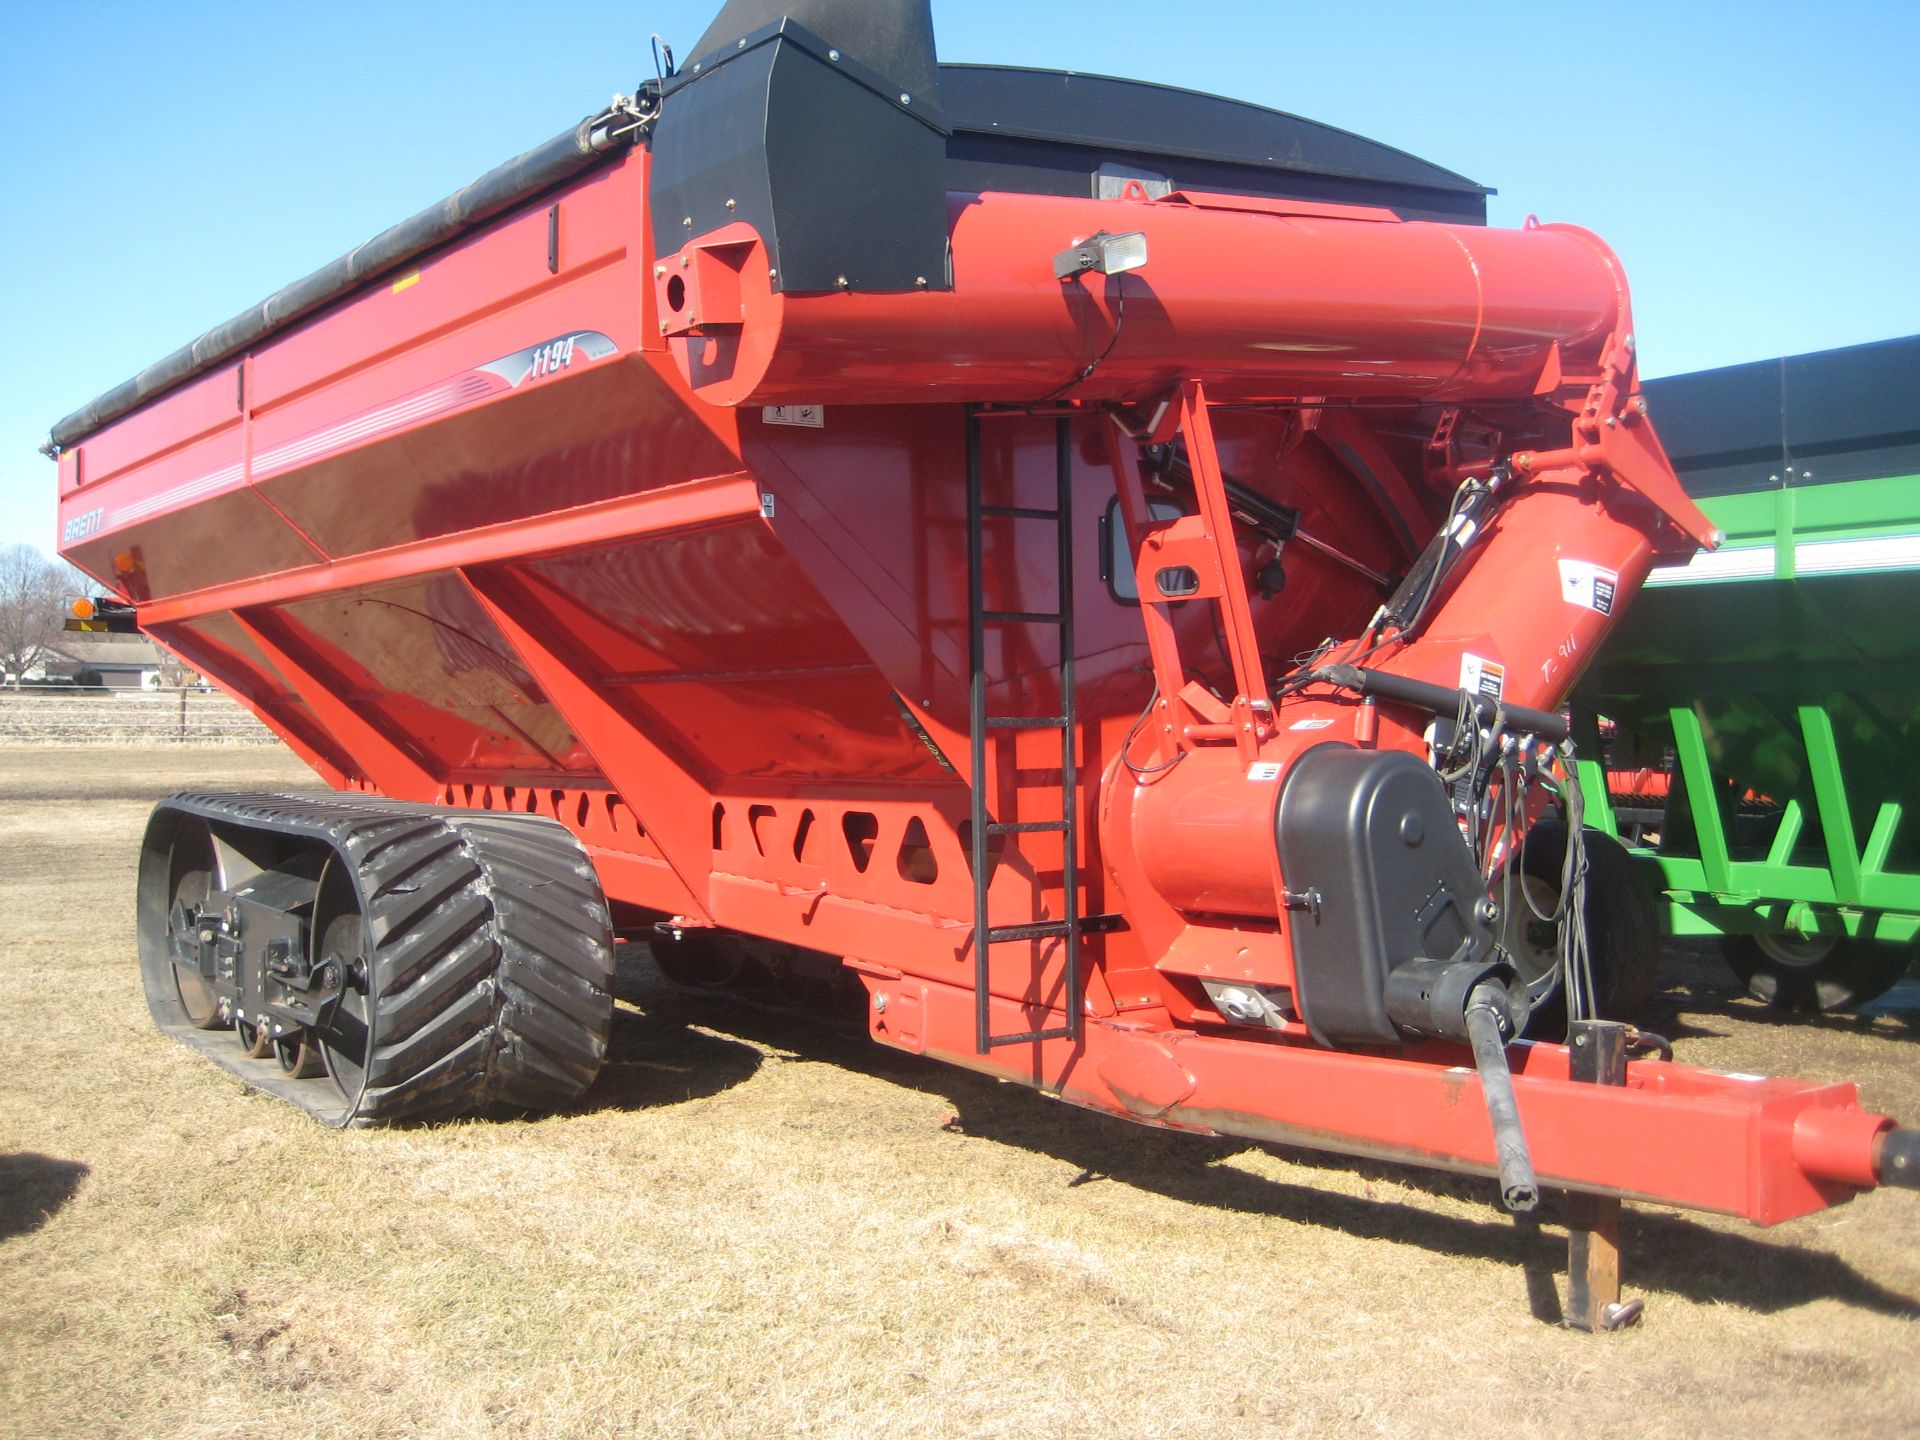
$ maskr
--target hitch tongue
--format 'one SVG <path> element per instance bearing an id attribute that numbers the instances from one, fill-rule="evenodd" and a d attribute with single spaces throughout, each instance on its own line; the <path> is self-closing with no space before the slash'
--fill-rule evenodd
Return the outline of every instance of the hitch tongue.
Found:
<path id="1" fill-rule="evenodd" d="M 1493 1132 L 1501 1196 L 1508 1210 L 1521 1214 L 1535 1209 L 1540 1189 L 1519 1115 L 1506 1054 L 1509 999 L 1505 985 L 1490 979 L 1474 987 L 1465 1011 L 1465 1023 Z"/>

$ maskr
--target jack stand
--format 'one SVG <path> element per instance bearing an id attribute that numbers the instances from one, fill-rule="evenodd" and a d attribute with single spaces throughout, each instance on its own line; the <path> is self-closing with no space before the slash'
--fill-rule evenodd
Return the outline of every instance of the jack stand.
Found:
<path id="1" fill-rule="evenodd" d="M 1571 1194 L 1569 1198 L 1569 1300 L 1566 1325 L 1591 1332 L 1618 1330 L 1636 1321 L 1644 1308 L 1644 1299 L 1621 1300 L 1620 1233 L 1622 1203 L 1617 1197 Z M 1578 1021 L 1570 1023 L 1567 1043 L 1571 1054 L 1571 1078 L 1576 1081 L 1620 1086 L 1625 1084 L 1627 1025 L 1609 1021 Z"/>

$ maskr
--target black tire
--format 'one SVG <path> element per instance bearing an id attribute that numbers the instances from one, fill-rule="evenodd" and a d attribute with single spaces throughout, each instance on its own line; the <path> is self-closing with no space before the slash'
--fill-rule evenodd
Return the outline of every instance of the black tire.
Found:
<path id="1" fill-rule="evenodd" d="M 1655 895 L 1628 849 L 1616 839 L 1590 827 L 1583 832 L 1587 867 L 1584 913 L 1589 957 L 1600 1015 L 1615 1019 L 1630 1018 L 1643 1008 L 1656 989 L 1662 938 Z M 1537 823 L 1527 836 L 1523 860 L 1523 878 L 1532 882 L 1543 909 L 1557 907 L 1567 844 L 1566 826 L 1550 816 Z M 1563 985 L 1536 1007 L 1526 1032 L 1537 1039 L 1564 1036 L 1568 1019 Z M 1504 924 L 1503 942 L 1519 928 L 1539 930 L 1523 897 L 1516 893 Z M 1533 979 L 1522 962 L 1522 979 Z M 1551 934 L 1535 938 L 1552 941 Z"/>
<path id="2" fill-rule="evenodd" d="M 1720 942 L 1725 961 L 1753 997 L 1780 1010 L 1797 1013 L 1819 1013 L 1861 1006 L 1885 993 L 1905 975 L 1913 953 L 1907 946 L 1850 937 L 1832 936 L 1795 937 L 1781 934 L 1723 935 Z"/>
<path id="3" fill-rule="evenodd" d="M 572 1103 L 590 1086 L 605 1058 L 612 1017 L 612 937 L 607 908 L 589 861 L 573 837 L 554 823 L 522 815 L 463 815 L 403 817 L 354 860 L 367 901 L 362 1013 L 367 1017 L 361 1055 L 349 1066 L 340 1052 L 348 1042 L 335 1032 L 323 1035 L 331 1072 L 350 1086 L 348 1124 L 444 1118 L 491 1106 L 546 1110 Z M 352 945 L 331 926 L 336 942 Z"/>

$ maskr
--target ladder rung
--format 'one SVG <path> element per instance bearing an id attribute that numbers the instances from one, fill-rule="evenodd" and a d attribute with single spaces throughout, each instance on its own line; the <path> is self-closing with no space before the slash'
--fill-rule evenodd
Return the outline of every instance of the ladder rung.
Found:
<path id="1" fill-rule="evenodd" d="M 1058 624 L 1063 623 L 1064 618 L 1060 613 L 1015 611 L 987 610 L 982 612 L 982 620 L 995 623 L 1009 623 Z"/>
<path id="2" fill-rule="evenodd" d="M 1048 938 L 1065 938 L 1071 931 L 1066 921 L 1046 921 L 1020 925 L 991 927 L 986 931 L 987 944 L 993 944 Z"/>
<path id="3" fill-rule="evenodd" d="M 987 1041 L 990 1047 L 1021 1043 L 1027 1043 L 1058 1039 L 1074 1039 L 1071 1027 L 1040 1030 L 1003 1036 L 990 1036 Z"/>
<path id="4" fill-rule="evenodd" d="M 996 517 L 1059 520 L 1060 512 L 1056 509 L 1020 506 L 984 505 L 979 508 L 982 515 Z"/>
<path id="5" fill-rule="evenodd" d="M 1064 820 L 1046 821 L 1003 823 L 991 823 L 986 826 L 986 831 L 989 835 L 1052 832 L 1065 832 L 1068 828 L 1068 822 Z"/>
<path id="6" fill-rule="evenodd" d="M 989 729 L 1065 729 L 1067 722 L 1065 716 L 984 716 L 984 726 Z"/>

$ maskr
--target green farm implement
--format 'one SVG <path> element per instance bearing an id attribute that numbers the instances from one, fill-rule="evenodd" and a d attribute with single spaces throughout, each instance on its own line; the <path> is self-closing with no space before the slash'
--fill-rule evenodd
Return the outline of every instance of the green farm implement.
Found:
<path id="1" fill-rule="evenodd" d="M 1683 481 L 1726 539 L 1688 564 L 1658 568 L 1575 694 L 1588 822 L 1627 841 L 1662 893 L 1665 923 L 1674 935 L 1719 935 L 1727 959 L 1756 996 L 1789 1009 L 1831 1009 L 1872 1000 L 1905 974 L 1920 927 L 1920 443 L 1920 336 L 1650 382 L 1646 391 Z"/>

